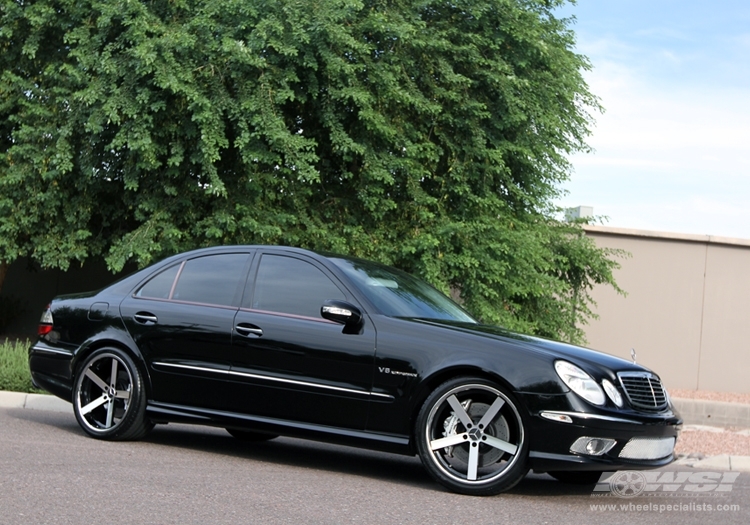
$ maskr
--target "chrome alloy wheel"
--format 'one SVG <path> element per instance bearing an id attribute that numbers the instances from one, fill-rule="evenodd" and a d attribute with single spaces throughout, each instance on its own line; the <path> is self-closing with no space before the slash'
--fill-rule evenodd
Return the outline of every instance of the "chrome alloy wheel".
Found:
<path id="1" fill-rule="evenodd" d="M 514 486 L 526 473 L 525 461 L 524 432 L 522 419 L 515 405 L 509 397 L 496 387 L 482 380 L 464 380 L 459 379 L 447 383 L 435 391 L 426 402 L 418 419 L 418 426 L 422 435 L 417 444 L 424 464 L 439 482 L 458 492 L 480 495 L 496 494 Z"/>
<path id="2" fill-rule="evenodd" d="M 113 353 L 102 353 L 87 362 L 82 375 L 78 380 L 75 395 L 76 412 L 80 417 L 79 421 L 84 425 L 86 430 L 96 433 L 113 430 L 121 424 L 131 406 L 130 401 L 134 380 L 127 364 L 118 356 Z"/>

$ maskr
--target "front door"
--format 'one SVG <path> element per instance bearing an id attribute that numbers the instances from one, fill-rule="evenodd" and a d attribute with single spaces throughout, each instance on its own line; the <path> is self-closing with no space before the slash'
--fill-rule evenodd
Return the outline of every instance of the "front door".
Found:
<path id="1" fill-rule="evenodd" d="M 344 334 L 342 326 L 322 318 L 319 309 L 329 299 L 355 301 L 337 279 L 319 263 L 302 255 L 266 250 L 253 266 L 242 306 L 236 315 L 234 325 L 230 402 L 234 410 L 253 415 L 325 425 L 344 426 L 353 429 L 364 429 L 371 392 L 376 339 L 373 325 L 366 316 L 364 327 L 360 334 Z"/>

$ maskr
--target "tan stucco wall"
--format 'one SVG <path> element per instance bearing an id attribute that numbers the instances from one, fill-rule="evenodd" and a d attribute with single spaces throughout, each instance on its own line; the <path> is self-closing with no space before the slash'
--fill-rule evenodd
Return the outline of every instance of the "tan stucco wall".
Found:
<path id="1" fill-rule="evenodd" d="M 601 317 L 585 327 L 589 346 L 628 359 L 631 347 L 637 351 L 638 362 L 655 370 L 669 387 L 734 392 L 750 392 L 750 241 L 589 226 L 586 230 L 599 246 L 626 250 L 631 256 L 620 260 L 621 267 L 615 274 L 618 284 L 629 294 L 624 298 L 609 287 L 596 287 L 592 294 L 597 303 L 596 312 Z"/>

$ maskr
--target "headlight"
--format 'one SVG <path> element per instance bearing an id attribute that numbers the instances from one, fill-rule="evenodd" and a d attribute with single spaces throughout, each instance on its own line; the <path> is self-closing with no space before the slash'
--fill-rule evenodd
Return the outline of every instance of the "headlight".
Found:
<path id="1" fill-rule="evenodd" d="M 564 383 L 575 393 L 591 403 L 597 405 L 603 405 L 605 401 L 605 395 L 601 388 L 591 376 L 578 367 L 566 361 L 555 361 L 555 370 Z"/>

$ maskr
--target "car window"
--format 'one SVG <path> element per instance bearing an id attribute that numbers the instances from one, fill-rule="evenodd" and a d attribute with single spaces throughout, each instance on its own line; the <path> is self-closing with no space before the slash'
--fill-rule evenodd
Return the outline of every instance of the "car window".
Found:
<path id="1" fill-rule="evenodd" d="M 320 318 L 320 309 L 324 301 L 331 299 L 347 299 L 342 292 L 325 273 L 310 263 L 293 257 L 265 254 L 261 259 L 255 282 L 254 292 L 252 296 L 252 303 L 244 306 L 254 309 L 298 315 L 307 317 Z"/>
<path id="2" fill-rule="evenodd" d="M 135 293 L 136 297 L 140 297 L 162 299 L 169 299 L 177 273 L 181 265 L 178 264 L 158 274 L 150 280 Z"/>
<path id="3" fill-rule="evenodd" d="M 450 320 L 473 323 L 477 322 L 456 303 L 428 284 L 413 276 L 395 269 L 369 261 L 331 256 L 327 259 L 344 271 L 357 287 L 376 307 L 382 313 L 387 316 Z"/>
<path id="4" fill-rule="evenodd" d="M 181 271 L 171 299 L 182 301 L 216 305 L 233 305 L 239 289 L 243 282 L 245 266 L 248 256 L 247 254 L 218 254 L 188 260 Z"/>

